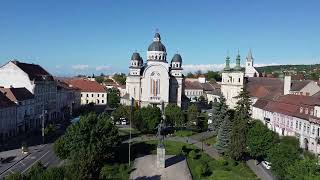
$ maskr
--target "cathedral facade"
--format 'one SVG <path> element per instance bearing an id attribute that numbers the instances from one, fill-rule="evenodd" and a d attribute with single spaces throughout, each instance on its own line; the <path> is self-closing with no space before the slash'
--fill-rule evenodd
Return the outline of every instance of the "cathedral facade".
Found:
<path id="1" fill-rule="evenodd" d="M 169 63 L 167 60 L 167 55 L 166 48 L 161 41 L 161 37 L 159 33 L 155 33 L 153 41 L 149 46 L 147 52 L 147 60 L 145 63 L 139 53 L 134 52 L 131 57 L 129 71 L 126 82 L 126 93 L 121 99 L 121 103 L 126 105 L 130 105 L 132 97 L 138 106 L 146 106 L 151 105 L 160 107 L 163 102 L 165 106 L 169 103 L 174 103 L 181 107 L 182 103 L 182 98 L 184 90 L 184 79 L 182 65 L 182 59 L 179 54 L 175 54 Z"/>

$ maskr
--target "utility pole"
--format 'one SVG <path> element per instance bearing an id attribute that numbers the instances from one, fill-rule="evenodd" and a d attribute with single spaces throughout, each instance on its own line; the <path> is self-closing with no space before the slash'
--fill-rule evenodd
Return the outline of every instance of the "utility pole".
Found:
<path id="1" fill-rule="evenodd" d="M 129 128 L 129 141 L 128 146 L 129 144 L 129 150 L 128 155 L 129 153 L 128 158 L 129 166 L 130 168 L 131 156 L 131 126 L 132 128 L 131 124 L 132 120 L 131 122 L 133 115 L 133 110 L 134 102 L 134 98 L 131 98 L 131 102 L 130 113 Z"/>

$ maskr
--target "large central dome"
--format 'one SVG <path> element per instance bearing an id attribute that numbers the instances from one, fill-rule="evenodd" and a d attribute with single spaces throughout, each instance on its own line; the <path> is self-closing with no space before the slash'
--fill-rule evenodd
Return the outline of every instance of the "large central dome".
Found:
<path id="1" fill-rule="evenodd" d="M 153 42 L 149 45 L 148 50 L 149 51 L 161 51 L 166 52 L 166 48 L 161 42 L 161 38 L 159 33 L 156 33 L 154 36 Z"/>

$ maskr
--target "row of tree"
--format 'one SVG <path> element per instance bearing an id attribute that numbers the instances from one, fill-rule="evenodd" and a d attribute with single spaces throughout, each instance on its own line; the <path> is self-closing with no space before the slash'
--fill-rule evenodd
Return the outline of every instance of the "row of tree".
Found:
<path id="1" fill-rule="evenodd" d="M 200 70 L 199 70 L 195 72 L 194 73 L 190 72 L 187 73 L 186 77 L 189 78 L 196 78 L 200 76 L 200 75 L 204 75 L 207 79 L 209 81 L 221 81 L 222 77 L 221 76 L 221 72 L 217 71 L 212 71 L 210 70 L 205 73 L 204 73 Z"/>
<path id="2" fill-rule="evenodd" d="M 166 120 L 166 124 L 170 126 L 179 128 L 184 127 L 195 127 L 202 130 L 207 129 L 206 124 L 207 118 L 203 113 L 199 113 L 198 109 L 196 105 L 191 105 L 186 112 L 182 111 L 180 107 L 175 104 L 168 104 L 165 108 L 164 114 Z M 160 122 L 162 118 L 162 113 L 160 109 L 161 108 L 150 106 L 138 108 L 140 107 L 136 106 L 133 109 L 132 117 L 131 121 L 134 127 L 142 132 L 149 133 L 154 131 L 156 127 Z M 119 105 L 119 106 L 112 114 L 114 121 L 120 121 L 120 118 L 124 118 L 130 120 L 131 116 L 130 113 L 131 111 L 130 106 Z"/>
<path id="3" fill-rule="evenodd" d="M 311 158 L 306 156 L 302 156 L 299 146 L 299 141 L 294 137 L 284 137 L 280 139 L 276 133 L 268 129 L 268 127 L 258 120 L 254 120 L 250 118 L 250 100 L 249 95 L 245 88 L 244 88 L 242 92 L 237 96 L 238 100 L 235 111 L 229 110 L 224 97 L 220 96 L 220 102 L 213 104 L 213 121 L 212 125 L 213 129 L 217 135 L 217 141 L 214 146 L 220 153 L 224 153 L 232 158 L 236 160 L 243 160 L 247 157 L 251 157 L 261 161 L 266 160 L 272 163 L 272 170 L 279 179 L 314 179 L 320 175 L 319 167 L 316 163 L 315 158 Z"/>

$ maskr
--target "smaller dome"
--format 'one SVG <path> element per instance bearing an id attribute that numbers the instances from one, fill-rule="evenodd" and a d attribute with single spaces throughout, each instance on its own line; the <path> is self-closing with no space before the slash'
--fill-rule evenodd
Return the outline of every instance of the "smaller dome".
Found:
<path id="1" fill-rule="evenodd" d="M 157 39 L 161 40 L 161 37 L 159 33 L 155 33 L 154 38 L 159 38 Z"/>
<path id="2" fill-rule="evenodd" d="M 182 58 L 180 54 L 175 54 L 173 57 L 171 62 L 180 62 L 181 63 L 182 62 Z"/>
<path id="3" fill-rule="evenodd" d="M 139 60 L 143 58 L 141 58 L 139 53 L 136 52 L 132 54 L 131 60 Z"/>
<path id="4" fill-rule="evenodd" d="M 141 56 L 140 58 L 140 60 L 141 66 L 143 64 L 143 60 Z"/>

